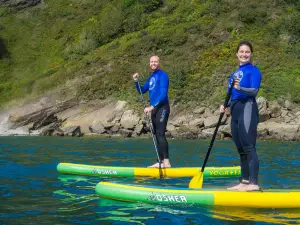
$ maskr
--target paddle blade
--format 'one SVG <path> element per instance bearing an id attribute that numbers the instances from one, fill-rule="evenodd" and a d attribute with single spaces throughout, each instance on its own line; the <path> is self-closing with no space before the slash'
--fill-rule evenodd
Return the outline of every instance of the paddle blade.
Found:
<path id="1" fill-rule="evenodd" d="M 189 184 L 189 188 L 202 188 L 203 184 L 203 176 L 204 176 L 202 172 L 198 172 L 192 179 Z"/>

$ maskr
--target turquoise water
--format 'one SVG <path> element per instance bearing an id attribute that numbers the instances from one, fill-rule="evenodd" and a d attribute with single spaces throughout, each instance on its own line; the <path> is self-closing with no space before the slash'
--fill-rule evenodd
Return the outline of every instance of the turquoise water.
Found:
<path id="1" fill-rule="evenodd" d="M 0 224 L 154 224 L 230 224 L 239 225 L 294 224 L 300 224 L 300 210 L 249 209 L 235 208 L 186 207 L 153 205 L 138 203 L 127 203 L 99 198 L 94 191 L 95 185 L 100 181 L 112 181 L 116 180 L 131 184 L 143 184 L 168 187 L 172 186 L 187 187 L 190 178 L 165 179 L 135 178 L 100 178 L 57 174 L 56 167 L 59 162 L 66 162 L 98 165 L 143 167 L 153 164 L 156 160 L 156 155 L 151 139 L 116 139 L 53 137 L 0 137 Z M 300 143 L 274 142 L 258 142 L 258 151 L 261 164 L 260 175 L 260 184 L 265 188 L 300 189 L 299 169 L 300 165 Z M 210 140 L 169 140 L 170 148 L 171 162 L 174 167 L 195 166 L 201 166 L 207 150 Z M 227 166 L 238 165 L 238 156 L 231 141 L 216 141 L 210 157 L 207 166 Z M 209 179 L 204 181 L 205 187 L 226 187 L 237 183 L 237 178 Z"/>

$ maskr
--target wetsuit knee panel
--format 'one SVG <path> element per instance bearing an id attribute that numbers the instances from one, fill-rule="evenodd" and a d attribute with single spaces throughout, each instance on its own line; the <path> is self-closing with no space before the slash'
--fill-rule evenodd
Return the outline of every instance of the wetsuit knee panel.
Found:
<path id="1" fill-rule="evenodd" d="M 247 154 L 252 152 L 256 152 L 256 149 L 254 145 L 248 145 L 250 146 L 245 146 L 243 147 L 243 151 Z"/>

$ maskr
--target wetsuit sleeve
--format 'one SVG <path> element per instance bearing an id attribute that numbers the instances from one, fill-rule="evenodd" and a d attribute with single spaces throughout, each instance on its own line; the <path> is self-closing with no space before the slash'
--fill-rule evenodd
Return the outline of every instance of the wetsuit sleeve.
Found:
<path id="1" fill-rule="evenodd" d="M 258 89 L 260 88 L 261 80 L 261 74 L 260 70 L 256 67 L 253 67 L 253 71 L 252 69 L 251 74 L 252 72 L 251 77 L 251 87 L 249 88 L 253 88 Z"/>
<path id="2" fill-rule="evenodd" d="M 231 74 L 228 80 L 228 84 L 227 93 L 229 92 L 231 85 L 233 81 L 233 75 L 235 74 Z"/>
<path id="3" fill-rule="evenodd" d="M 261 73 L 259 69 L 255 67 L 254 66 L 251 72 L 251 86 L 249 88 L 241 87 L 240 86 L 240 91 L 243 93 L 248 95 L 254 97 L 256 96 L 259 90 L 261 81 Z"/>
<path id="4" fill-rule="evenodd" d="M 169 79 L 167 74 L 165 74 L 165 75 L 161 77 L 160 84 L 160 88 L 159 93 L 160 93 L 156 101 L 157 102 L 154 102 L 152 106 L 155 107 L 157 106 L 167 97 L 169 85 Z"/>
<path id="5" fill-rule="evenodd" d="M 228 81 L 228 85 L 227 94 L 229 92 L 231 84 L 232 84 L 233 80 L 233 75 L 235 74 L 231 74 L 229 80 Z M 227 107 L 225 108 L 230 107 L 231 103 L 231 95 L 230 98 L 228 102 L 227 106 L 224 107 Z"/>
<path id="6" fill-rule="evenodd" d="M 224 105 L 225 108 L 227 108 L 231 106 L 231 96 L 226 106 Z"/>
<path id="7" fill-rule="evenodd" d="M 149 78 L 143 86 L 141 86 L 141 88 L 142 94 L 143 94 L 149 90 Z M 137 91 L 140 93 L 139 84 L 138 82 L 135 82 L 135 86 Z"/>
<path id="8" fill-rule="evenodd" d="M 248 95 L 251 96 L 255 97 L 257 94 L 259 90 L 260 89 L 254 88 L 248 88 L 240 87 L 240 91 L 243 93 Z"/>

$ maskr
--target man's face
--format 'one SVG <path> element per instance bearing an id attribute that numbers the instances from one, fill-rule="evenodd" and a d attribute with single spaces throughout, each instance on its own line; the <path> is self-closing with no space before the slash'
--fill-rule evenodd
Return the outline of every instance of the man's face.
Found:
<path id="1" fill-rule="evenodd" d="M 152 71 L 154 71 L 158 69 L 159 69 L 160 65 L 159 62 L 159 58 L 156 56 L 152 56 L 150 59 L 150 67 Z"/>

